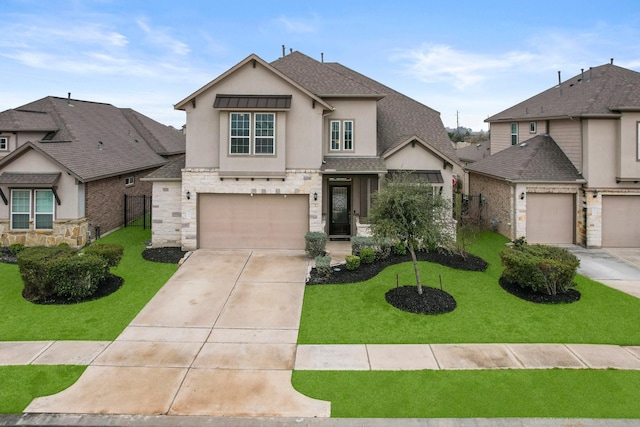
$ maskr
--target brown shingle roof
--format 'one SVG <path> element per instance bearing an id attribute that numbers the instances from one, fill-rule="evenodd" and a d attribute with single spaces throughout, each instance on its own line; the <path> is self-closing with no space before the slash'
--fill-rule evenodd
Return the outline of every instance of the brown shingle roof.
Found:
<path id="1" fill-rule="evenodd" d="M 473 144 L 466 147 L 457 149 L 456 151 L 459 159 L 464 162 L 472 163 L 480 160 L 491 155 L 490 150 L 490 146 L 488 142 Z"/>
<path id="2" fill-rule="evenodd" d="M 53 97 L 46 97 L 17 109 L 21 111 L 38 111 L 47 113 L 56 125 L 58 130 L 51 140 L 46 142 L 35 142 L 38 148 L 70 171 L 82 181 L 90 181 L 106 177 L 148 169 L 163 165 L 167 161 L 160 154 L 184 153 L 184 134 L 174 129 L 160 124 L 137 112 L 127 109 L 122 110 L 109 104 Z M 12 155 L 8 155 L 0 164 L 10 161 Z"/>
<path id="3" fill-rule="evenodd" d="M 560 117 L 576 117 L 592 115 L 607 115 L 614 114 L 620 108 L 635 108 L 640 109 L 640 73 L 610 64 L 606 64 L 585 71 L 565 81 L 560 84 L 486 119 L 485 122 L 538 119 Z"/>
<path id="4" fill-rule="evenodd" d="M 182 171 L 185 167 L 185 155 L 181 155 L 174 158 L 164 165 L 143 178 L 143 180 L 182 180 Z"/>
<path id="5" fill-rule="evenodd" d="M 35 111 L 25 111 L 10 109 L 0 113 L 0 131 L 6 131 L 10 132 L 15 131 L 43 131 L 47 132 L 52 131 L 56 131 L 58 128 L 51 116 L 45 112 Z"/>
<path id="6" fill-rule="evenodd" d="M 378 157 L 325 157 L 321 170 L 327 173 L 386 173 L 387 171 L 384 160 Z"/>
<path id="7" fill-rule="evenodd" d="M 446 132 L 438 112 L 380 83 L 338 63 L 326 63 L 317 61 L 299 52 L 294 52 L 271 63 L 278 70 L 314 93 L 324 96 L 350 95 L 373 96 L 378 95 L 377 110 L 378 154 L 391 150 L 413 136 L 418 136 L 451 161 L 457 162 L 458 158 Z"/>
<path id="8" fill-rule="evenodd" d="M 509 181 L 546 182 L 584 182 L 583 177 L 552 138 L 547 135 L 539 135 L 518 145 L 512 146 L 493 155 L 478 161 L 468 166 L 469 171 L 491 176 Z"/>

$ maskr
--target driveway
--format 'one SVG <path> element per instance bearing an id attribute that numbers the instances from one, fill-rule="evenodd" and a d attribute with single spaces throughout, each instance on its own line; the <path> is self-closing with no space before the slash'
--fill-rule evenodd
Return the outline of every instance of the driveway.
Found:
<path id="1" fill-rule="evenodd" d="M 191 256 L 115 341 L 98 356 L 74 385 L 58 394 L 36 399 L 25 409 L 27 413 L 165 414 L 176 415 L 314 417 L 330 417 L 330 403 L 309 398 L 296 392 L 291 383 L 308 260 L 303 251 L 219 251 L 197 250 Z"/>
<path id="2" fill-rule="evenodd" d="M 566 247 L 580 259 L 580 264 L 578 272 L 583 275 L 626 293 L 634 296 L 640 298 L 640 248 L 622 248 L 588 249 L 573 245 Z"/>

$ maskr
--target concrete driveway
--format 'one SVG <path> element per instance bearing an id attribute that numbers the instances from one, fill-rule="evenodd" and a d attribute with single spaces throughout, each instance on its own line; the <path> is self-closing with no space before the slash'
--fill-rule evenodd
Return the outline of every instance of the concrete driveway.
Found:
<path id="1" fill-rule="evenodd" d="M 36 399 L 25 409 L 26 413 L 145 414 L 233 416 L 330 417 L 330 403 L 309 398 L 296 392 L 291 383 L 308 260 L 303 251 L 219 251 L 197 250 L 183 265 L 115 341 L 108 346 L 90 365 L 78 381 L 68 389 L 56 395 Z"/>

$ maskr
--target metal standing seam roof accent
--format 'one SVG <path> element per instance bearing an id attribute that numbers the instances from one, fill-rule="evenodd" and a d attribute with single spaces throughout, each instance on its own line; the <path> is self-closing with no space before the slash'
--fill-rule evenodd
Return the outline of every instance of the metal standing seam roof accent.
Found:
<path id="1" fill-rule="evenodd" d="M 292 95 L 237 95 L 217 94 L 213 106 L 214 108 L 225 109 L 231 108 L 236 109 L 291 109 L 291 103 Z"/>
<path id="2" fill-rule="evenodd" d="M 425 180 L 432 184 L 443 184 L 444 180 L 441 171 L 437 170 L 416 170 L 411 172 L 411 177 L 417 178 L 421 180 Z M 389 170 L 389 174 L 393 179 L 393 175 L 398 173 L 407 172 L 403 170 Z"/>
<path id="3" fill-rule="evenodd" d="M 61 175 L 61 172 L 53 173 L 29 173 L 5 172 L 0 175 L 0 185 L 7 185 L 13 187 L 43 187 L 47 188 L 52 187 L 56 184 Z"/>

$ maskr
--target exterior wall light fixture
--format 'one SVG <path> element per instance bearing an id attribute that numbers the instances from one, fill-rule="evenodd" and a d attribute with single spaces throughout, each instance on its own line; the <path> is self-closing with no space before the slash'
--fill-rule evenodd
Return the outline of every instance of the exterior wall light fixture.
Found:
<path id="1" fill-rule="evenodd" d="M 525 199 L 525 192 L 522 192 L 520 195 L 520 199 L 523 200 Z"/>
<path id="2" fill-rule="evenodd" d="M 318 193 L 316 192 L 315 191 L 313 195 L 314 201 L 317 201 L 318 199 Z"/>
<path id="3" fill-rule="evenodd" d="M 187 191 L 186 194 L 186 199 L 189 200 L 190 200 L 191 196 L 191 195 L 190 191 Z"/>

